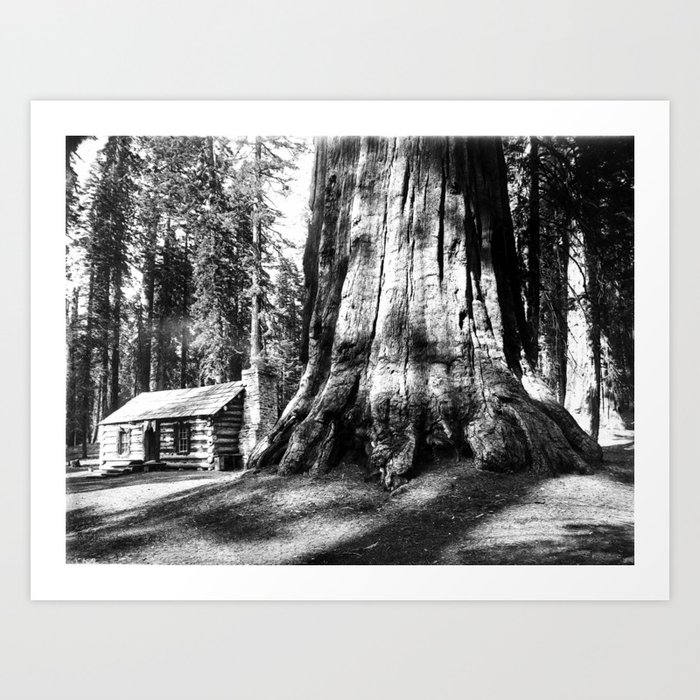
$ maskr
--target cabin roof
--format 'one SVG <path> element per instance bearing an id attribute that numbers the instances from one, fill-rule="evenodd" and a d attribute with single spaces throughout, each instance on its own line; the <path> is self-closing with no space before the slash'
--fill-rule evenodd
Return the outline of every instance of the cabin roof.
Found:
<path id="1" fill-rule="evenodd" d="M 143 420 L 192 417 L 197 416 L 212 416 L 245 389 L 242 381 L 225 383 L 193 388 L 147 392 L 139 394 L 123 406 L 101 421 L 101 424 L 110 424 Z"/>

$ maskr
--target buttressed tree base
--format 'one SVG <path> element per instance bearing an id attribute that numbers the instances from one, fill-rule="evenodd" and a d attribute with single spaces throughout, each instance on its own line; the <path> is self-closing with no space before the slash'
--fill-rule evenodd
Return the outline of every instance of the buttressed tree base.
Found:
<path id="1" fill-rule="evenodd" d="M 366 454 L 369 473 L 379 475 L 385 487 L 392 490 L 406 481 L 422 446 L 449 446 L 484 469 L 503 471 L 530 469 L 545 473 L 586 472 L 601 458 L 600 448 L 549 393 L 537 373 L 537 349 L 524 309 L 508 198 L 505 162 L 500 138 L 418 137 L 394 138 L 339 137 L 318 140 L 311 195 L 311 220 L 304 262 L 307 290 L 303 344 L 306 367 L 299 389 L 271 433 L 256 448 L 249 463 L 254 469 L 277 463 L 280 473 L 327 472 L 348 449 L 361 446 Z"/>

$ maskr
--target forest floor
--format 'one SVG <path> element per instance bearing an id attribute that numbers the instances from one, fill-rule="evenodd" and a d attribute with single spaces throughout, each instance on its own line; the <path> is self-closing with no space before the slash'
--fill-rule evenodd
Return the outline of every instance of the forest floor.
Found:
<path id="1" fill-rule="evenodd" d="M 498 474 L 476 470 L 470 463 L 442 460 L 426 465 L 419 476 L 391 495 L 365 480 L 357 466 L 345 464 L 321 479 L 305 476 L 283 477 L 268 473 L 160 472 L 105 478 L 78 472 L 67 473 L 67 560 L 76 563 L 209 564 L 632 564 L 634 552 L 634 452 L 633 433 L 615 435 L 605 450 L 604 462 L 593 476 L 566 475 L 554 478 L 527 474 Z"/>

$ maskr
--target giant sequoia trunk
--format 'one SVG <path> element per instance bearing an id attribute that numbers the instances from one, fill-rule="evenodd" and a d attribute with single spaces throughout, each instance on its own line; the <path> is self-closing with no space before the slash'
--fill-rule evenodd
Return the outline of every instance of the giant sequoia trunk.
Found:
<path id="1" fill-rule="evenodd" d="M 531 468 L 542 472 L 585 471 L 600 457 L 599 447 L 583 433 L 564 409 L 546 394 L 529 369 L 535 352 L 522 302 L 500 138 L 345 138 L 318 140 L 311 201 L 312 215 L 305 259 L 308 292 L 305 349 L 308 361 L 299 389 L 272 432 L 256 447 L 249 464 L 254 468 L 277 462 L 281 473 L 322 472 L 332 467 L 344 450 L 360 443 L 366 450 L 369 471 L 380 475 L 386 488 L 395 488 L 409 476 L 418 449 L 424 446 L 451 446 L 462 456 L 474 458 L 479 467 L 501 471 Z"/>

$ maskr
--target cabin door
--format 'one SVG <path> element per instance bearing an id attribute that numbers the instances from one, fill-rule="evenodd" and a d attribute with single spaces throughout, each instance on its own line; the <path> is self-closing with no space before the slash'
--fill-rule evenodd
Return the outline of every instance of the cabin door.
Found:
<path id="1" fill-rule="evenodd" d="M 156 431 L 149 425 L 144 434 L 144 461 L 158 461 L 158 443 Z"/>

